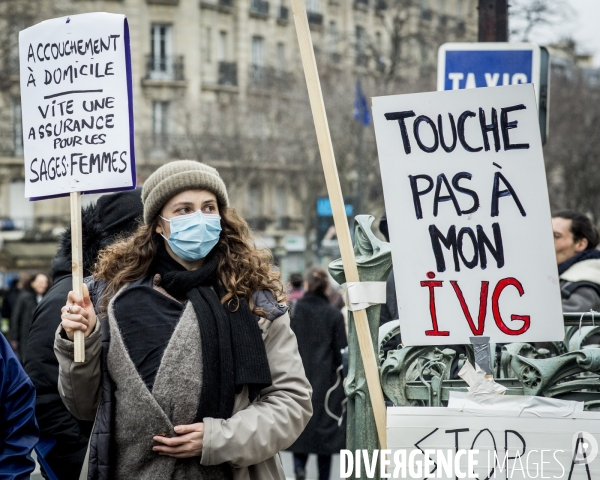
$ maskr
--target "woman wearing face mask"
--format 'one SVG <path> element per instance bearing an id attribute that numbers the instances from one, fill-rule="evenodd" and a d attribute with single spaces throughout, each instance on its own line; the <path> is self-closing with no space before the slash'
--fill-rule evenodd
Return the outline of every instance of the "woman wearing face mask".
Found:
<path id="1" fill-rule="evenodd" d="M 144 224 L 129 238 L 114 243 L 100 254 L 94 277 L 81 297 L 72 291 L 62 311 L 62 323 L 55 340 L 55 350 L 61 366 L 59 382 L 62 398 L 73 415 L 83 420 L 95 420 L 89 451 L 88 479 L 211 479 L 262 480 L 285 479 L 278 452 L 292 444 L 302 431 L 312 414 L 310 385 L 306 379 L 286 307 L 277 302 L 284 297 L 278 274 L 270 268 L 270 254 L 255 247 L 246 224 L 229 205 L 226 188 L 216 169 L 195 161 L 178 161 L 162 166 L 143 185 Z M 73 334 L 78 329 L 85 333 L 86 362 L 73 363 Z"/>

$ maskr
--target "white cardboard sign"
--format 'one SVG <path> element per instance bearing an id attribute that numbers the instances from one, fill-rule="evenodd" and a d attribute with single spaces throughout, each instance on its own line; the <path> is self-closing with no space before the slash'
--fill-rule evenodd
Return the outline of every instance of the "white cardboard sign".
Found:
<path id="1" fill-rule="evenodd" d="M 32 199 L 66 195 L 72 192 L 99 192 L 135 188 L 135 172 L 131 70 L 128 23 L 124 15 L 101 13 L 90 13 L 48 20 L 20 32 L 19 41 L 21 95 L 26 182 L 25 196 Z"/>
<path id="2" fill-rule="evenodd" d="M 491 342 L 557 341 L 565 338 L 545 172 L 533 85 L 512 86 L 379 97 L 371 100 L 390 236 L 403 344 L 408 345 L 466 344 L 474 336 L 489 336 Z"/>
<path id="3" fill-rule="evenodd" d="M 388 470 L 393 478 L 433 478 L 454 479 L 457 473 L 467 473 L 469 456 L 474 460 L 472 469 L 479 479 L 503 479 L 558 478 L 574 480 L 587 480 L 600 478 L 600 459 L 598 455 L 598 440 L 600 436 L 600 415 L 596 412 L 588 412 L 571 408 L 571 413 L 563 414 L 568 407 L 560 407 L 552 413 L 550 406 L 542 403 L 578 403 L 542 398 L 540 409 L 527 398 L 537 399 L 537 397 L 520 397 L 526 402 L 520 409 L 511 408 L 504 410 L 500 404 L 493 409 L 428 407 L 392 407 L 387 410 L 387 434 L 391 465 Z M 405 475 L 394 476 L 394 472 L 401 473 L 402 456 L 397 451 L 405 451 Z M 411 452 L 413 456 L 412 462 L 408 462 Z"/>

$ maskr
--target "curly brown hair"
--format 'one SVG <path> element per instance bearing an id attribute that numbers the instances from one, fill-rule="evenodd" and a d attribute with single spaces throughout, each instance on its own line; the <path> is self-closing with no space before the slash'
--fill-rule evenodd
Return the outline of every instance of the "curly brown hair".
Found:
<path id="1" fill-rule="evenodd" d="M 238 214 L 234 208 L 219 204 L 219 213 L 221 217 L 222 232 L 218 243 L 214 248 L 214 254 L 217 255 L 219 280 L 227 292 L 222 299 L 223 304 L 229 303 L 237 308 L 239 298 L 246 298 L 251 310 L 259 316 L 266 313 L 255 306 L 252 294 L 259 290 L 270 290 L 279 302 L 285 299 L 280 273 L 272 269 L 273 258 L 269 249 L 257 248 L 252 238 L 248 224 Z M 128 238 L 122 238 L 101 251 L 94 269 L 94 277 L 106 281 L 107 285 L 101 304 L 101 310 L 105 310 L 110 299 L 121 287 L 146 275 L 160 245 L 163 240 L 155 231 L 159 221 L 157 216 L 151 224 L 143 224 Z"/>

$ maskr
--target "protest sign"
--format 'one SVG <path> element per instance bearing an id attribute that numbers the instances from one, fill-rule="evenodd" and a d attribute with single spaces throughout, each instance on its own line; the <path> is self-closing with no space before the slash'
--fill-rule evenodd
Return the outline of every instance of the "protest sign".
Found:
<path id="1" fill-rule="evenodd" d="M 39 199 L 77 192 L 99 192 L 135 188 L 135 174 L 131 69 L 128 26 L 125 16 L 105 13 L 90 13 L 44 21 L 19 33 L 20 77 L 25 166 L 25 196 L 31 199 Z"/>
<path id="2" fill-rule="evenodd" d="M 90 13 L 48 20 L 19 32 L 20 77 L 25 171 L 25 196 L 33 200 L 70 195 L 73 291 L 82 295 L 83 277 L 81 216 L 81 193 L 94 193 L 123 190 L 135 188 L 135 171 L 131 67 L 128 24 L 125 16 L 105 13 Z M 76 331 L 74 337 L 74 360 L 81 363 L 85 360 L 83 331 Z"/>
<path id="3" fill-rule="evenodd" d="M 466 344 L 472 336 L 489 336 L 491 342 L 555 341 L 564 339 L 564 331 L 557 269 L 534 89 L 531 84 L 373 98 L 373 114 L 391 243 L 402 336 L 405 345 Z"/>
<path id="4" fill-rule="evenodd" d="M 499 397 L 494 409 L 437 407 L 396 407 L 388 409 L 388 438 L 390 466 L 388 471 L 393 478 L 469 478 L 469 462 L 475 475 L 480 479 L 568 478 L 572 480 L 598 478 L 600 474 L 600 462 L 597 458 L 598 448 L 597 438 L 600 434 L 599 414 L 568 405 L 577 403 L 537 397 Z M 512 408 L 502 408 L 503 401 L 512 404 Z"/>

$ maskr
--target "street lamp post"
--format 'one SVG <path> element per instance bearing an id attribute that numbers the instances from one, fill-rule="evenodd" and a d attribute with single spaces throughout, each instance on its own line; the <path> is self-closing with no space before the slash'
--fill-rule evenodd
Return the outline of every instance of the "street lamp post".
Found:
<path id="1" fill-rule="evenodd" d="M 478 42 L 508 42 L 508 0 L 479 0 L 478 5 Z"/>

